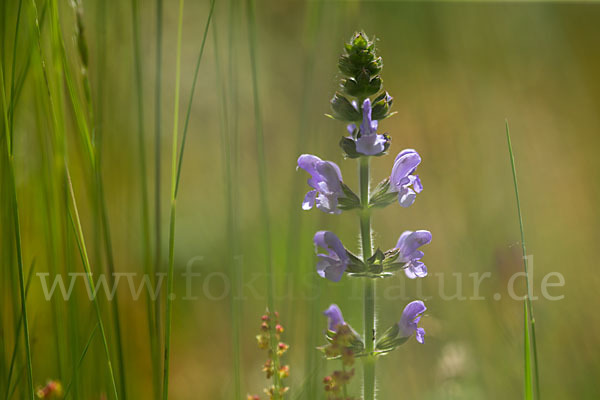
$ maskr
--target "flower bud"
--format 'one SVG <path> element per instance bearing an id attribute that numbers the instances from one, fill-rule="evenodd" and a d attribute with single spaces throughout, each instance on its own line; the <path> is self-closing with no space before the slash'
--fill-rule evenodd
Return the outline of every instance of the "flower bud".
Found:
<path id="1" fill-rule="evenodd" d="M 356 105 L 351 102 L 344 95 L 340 93 L 336 93 L 329 103 L 331 103 L 332 115 L 336 119 L 344 121 L 360 121 L 362 118 L 362 116 Z"/>

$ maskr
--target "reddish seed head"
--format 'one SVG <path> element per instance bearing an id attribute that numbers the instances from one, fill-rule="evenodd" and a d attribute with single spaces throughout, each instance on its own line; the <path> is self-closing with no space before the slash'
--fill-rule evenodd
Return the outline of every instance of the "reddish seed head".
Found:
<path id="1" fill-rule="evenodd" d="M 278 333 L 282 333 L 284 330 L 283 326 L 279 324 L 277 324 L 276 327 L 276 332 Z"/>
<path id="2" fill-rule="evenodd" d="M 290 377 L 289 376 L 290 369 L 289 366 L 285 365 L 281 367 L 280 366 L 279 372 L 279 376 L 282 378 Z"/>
<path id="3" fill-rule="evenodd" d="M 48 398 L 52 395 L 59 397 L 61 397 L 63 393 L 62 386 L 60 382 L 56 381 L 48 381 L 45 387 L 39 388 L 36 392 L 37 397 L 43 399 Z"/>

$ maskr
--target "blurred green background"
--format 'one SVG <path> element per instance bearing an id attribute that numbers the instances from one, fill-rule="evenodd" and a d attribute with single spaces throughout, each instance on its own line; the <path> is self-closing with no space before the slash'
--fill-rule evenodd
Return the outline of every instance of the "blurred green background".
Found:
<path id="1" fill-rule="evenodd" d="M 277 304 L 291 349 L 286 358 L 291 367 L 291 399 L 323 399 L 321 379 L 339 365 L 324 362 L 314 347 L 324 343 L 325 318 L 318 314 L 332 302 L 338 303 L 352 327 L 362 330 L 361 281 L 345 277 L 338 285 L 316 277 L 312 235 L 321 228 L 335 231 L 349 249 L 358 250 L 358 218 L 350 212 L 335 216 L 300 209 L 308 175 L 294 169 L 298 154 L 311 153 L 340 164 L 345 182 L 357 190 L 356 161 L 343 159 L 337 141 L 346 132 L 343 124 L 325 117 L 339 78 L 336 63 L 344 42 L 359 28 L 378 38 L 377 49 L 384 60 L 383 80 L 398 114 L 379 125 L 392 136 L 391 156 L 374 159 L 372 175 L 377 182 L 390 174 L 394 154 L 405 148 L 416 148 L 424 160 L 418 170 L 425 189 L 408 210 L 395 205 L 374 213 L 375 244 L 390 249 L 404 229 L 429 229 L 434 241 L 424 249 L 429 277 L 411 282 L 402 275 L 378 283 L 378 319 L 381 329 L 399 320 L 404 305 L 415 298 L 425 299 L 428 310 L 421 322 L 427 333 L 425 346 L 411 340 L 377 364 L 379 399 L 505 399 L 523 396 L 523 306 L 507 296 L 507 279 L 522 268 L 518 222 L 504 127 L 506 118 L 510 123 L 519 179 L 528 251 L 534 258 L 534 294 L 540 295 L 541 280 L 548 272 L 561 272 L 566 286 L 549 290 L 565 299 L 534 301 L 542 394 L 545 399 L 600 398 L 600 322 L 597 317 L 599 277 L 594 259 L 599 240 L 600 162 L 597 155 L 600 143 L 600 6 L 593 4 L 503 4 L 352 1 L 256 1 L 258 82 L 264 132 Z M 266 301 L 264 222 L 260 214 L 254 108 L 245 4 L 217 0 L 194 99 L 177 206 L 176 271 L 170 394 L 175 399 L 233 399 L 231 304 L 230 300 L 232 255 L 240 272 L 232 281 L 245 284 L 238 297 L 243 393 L 260 393 L 266 384 L 261 368 L 266 355 L 254 343 Z M 130 2 L 83 1 L 83 18 L 90 54 L 89 73 L 98 122 L 102 132 L 102 169 L 117 272 L 143 272 L 137 108 Z M 49 259 L 43 153 L 50 118 L 45 112 L 40 67 L 34 43 L 31 3 L 24 2 L 17 72 L 31 55 L 31 65 L 14 118 L 15 158 L 25 267 L 35 262 L 35 272 L 54 271 Z M 51 379 L 70 382 L 74 364 L 96 322 L 81 280 L 76 287 L 74 304 L 59 301 L 61 320 L 53 320 L 51 303 L 44 300 L 39 278 L 33 277 L 28 303 L 35 384 Z M 163 10 L 161 173 L 162 269 L 167 266 L 170 175 L 178 1 L 167 0 Z M 151 398 L 152 378 L 145 300 L 133 301 L 124 283 L 118 291 L 129 398 Z M 155 56 L 156 3 L 144 0 L 140 5 L 142 71 L 150 205 L 154 211 Z M 86 179 L 86 165 L 70 106 L 65 106 L 68 156 L 94 272 L 105 269 Z M 8 205 L 3 195 L 2 232 L 2 365 L 5 378 L 13 347 L 19 307 Z M 184 116 L 210 2 L 187 1 L 184 14 L 180 119 Z M 101 342 L 96 336 L 78 372 L 80 398 L 99 399 L 108 387 Z M 239 172 L 233 193 L 240 248 L 235 255 L 227 234 L 226 169 L 227 163 Z M 68 1 L 58 1 L 59 18 L 71 67 L 77 72 L 77 52 L 73 40 L 75 20 Z M 9 76 L 17 2 L 3 1 L 5 13 L 3 57 L 5 76 Z M 492 273 L 481 285 L 482 300 L 443 299 L 455 291 L 458 273 L 464 297 L 473 297 L 473 273 Z M 182 300 L 188 288 L 181 275 L 189 261 L 201 276 L 192 280 L 193 300 Z M 223 130 L 237 126 L 232 159 L 224 159 Z M 17 397 L 25 398 L 24 354 L 18 353 Z M 42 45 L 52 71 L 49 27 L 42 25 Z M 57 346 L 56 336 L 68 327 L 74 336 Z M 101 305 L 111 339 L 110 309 L 104 300 Z M 71 259 L 82 272 L 74 242 L 71 238 Z M 359 372 L 352 389 L 359 396 Z M 517 293 L 524 293 L 523 281 L 517 281 Z"/>

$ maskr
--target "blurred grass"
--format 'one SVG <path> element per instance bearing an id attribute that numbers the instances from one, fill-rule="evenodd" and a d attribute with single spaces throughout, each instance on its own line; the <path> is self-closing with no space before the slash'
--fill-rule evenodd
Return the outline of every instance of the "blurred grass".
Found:
<path id="1" fill-rule="evenodd" d="M 325 228 L 335 231 L 349 248 L 358 249 L 358 233 L 353 216 L 331 216 L 299 210 L 307 178 L 294 167 L 299 153 L 314 153 L 339 163 L 347 183 L 357 189 L 354 163 L 342 160 L 337 142 L 345 127 L 323 117 L 336 84 L 336 60 L 343 42 L 357 28 L 380 37 L 379 50 L 385 61 L 383 77 L 399 114 L 380 125 L 393 136 L 392 155 L 407 147 L 417 148 L 424 160 L 419 170 L 426 189 L 409 211 L 394 206 L 374 214 L 377 245 L 389 249 L 404 229 L 430 229 L 435 237 L 424 257 L 431 275 L 419 284 L 423 295 L 431 297 L 423 323 L 428 335 L 424 347 L 410 342 L 378 364 L 380 397 L 438 399 L 515 398 L 522 397 L 522 306 L 505 295 L 506 280 L 520 265 L 518 226 L 514 218 L 514 197 L 505 149 L 503 119 L 510 118 L 515 150 L 519 155 L 522 208 L 528 223 L 528 248 L 534 259 L 533 295 L 540 295 L 540 282 L 546 273 L 559 270 L 565 276 L 564 301 L 535 301 L 541 383 L 545 399 L 600 398 L 599 374 L 600 323 L 595 316 L 595 289 L 600 282 L 593 263 L 599 235 L 600 166 L 596 154 L 599 143 L 600 59 L 598 51 L 600 8 L 593 4 L 433 4 L 382 2 L 256 2 L 258 55 L 269 207 L 272 227 L 275 304 L 288 331 L 294 398 L 320 398 L 322 376 L 333 367 L 322 362 L 314 349 L 326 321 L 318 313 L 333 301 L 338 302 L 355 329 L 361 330 L 361 282 L 345 279 L 336 286 L 315 277 L 312 232 Z M 193 268 L 204 275 L 192 282 L 197 301 L 176 301 L 173 317 L 171 396 L 176 399 L 233 398 L 230 305 L 228 298 L 210 300 L 206 293 L 218 296 L 225 287 L 213 273 L 230 271 L 229 255 L 240 256 L 237 269 L 242 287 L 240 330 L 242 392 L 258 393 L 265 384 L 261 368 L 263 361 L 254 339 L 266 303 L 265 254 L 261 228 L 251 77 L 243 4 L 218 0 L 214 18 L 220 40 L 221 74 L 227 93 L 233 187 L 227 189 L 218 114 L 223 108 L 212 43 L 209 39 L 192 110 L 177 207 L 176 278 L 195 255 L 205 257 Z M 146 265 L 141 195 L 140 150 L 152 155 L 156 131 L 160 149 L 171 145 L 156 111 L 172 112 L 177 2 L 164 0 L 161 101 L 155 104 L 156 50 L 156 10 L 154 2 L 139 2 L 139 56 L 143 74 L 137 90 L 130 2 L 112 3 L 99 18 L 100 2 L 84 1 L 92 99 L 104 105 L 95 115 L 102 132 L 102 172 L 117 272 L 143 272 Z M 55 52 L 50 27 L 42 16 L 47 2 L 38 1 L 43 50 L 58 114 L 53 122 L 40 64 L 30 2 L 25 1 L 22 11 L 15 84 L 32 58 L 14 114 L 14 148 L 25 265 L 36 259 L 36 272 L 82 271 L 74 237 L 65 223 L 67 194 L 57 161 L 69 159 L 85 236 L 93 238 L 97 232 L 86 157 Z M 45 302 L 38 277 L 34 276 L 27 303 L 30 314 L 34 385 L 43 385 L 48 378 L 68 384 L 96 322 L 83 285 L 77 285 L 71 302 Z M 123 284 L 118 292 L 128 395 L 144 398 L 152 396 L 152 371 L 146 305 L 132 300 Z M 15 252 L 9 241 L 13 230 L 4 223 L 0 234 L 2 269 L 0 393 L 4 393 L 19 314 Z M 183 24 L 181 96 L 190 96 L 197 50 L 211 2 L 187 3 Z M 110 389 L 100 340 L 93 340 L 71 390 L 73 398 L 96 398 Z M 402 286 L 403 279 L 382 282 L 378 293 L 399 296 L 395 301 L 379 301 L 382 325 L 397 320 L 406 301 L 420 296 L 416 282 Z M 471 295 L 473 272 L 492 272 L 480 288 L 487 301 L 444 300 L 437 295 L 441 274 L 448 294 L 456 273 L 462 273 L 464 295 Z M 2 57 L 5 76 L 11 76 L 11 54 L 18 2 L 3 2 L 7 23 L 3 25 Z M 71 8 L 59 0 L 60 26 L 70 69 L 78 65 Z M 233 253 L 228 233 L 226 190 L 232 190 L 240 248 Z M 21 342 L 13 384 L 19 379 L 16 398 L 25 397 L 25 357 Z M 7 167 L 3 156 L 1 176 L 2 221 L 9 221 Z M 373 160 L 374 180 L 390 174 L 390 157 Z M 156 189 L 154 156 L 147 159 L 148 194 Z M 103 320 L 114 329 L 108 302 L 100 301 Z M 185 296 L 185 281 L 175 279 L 177 298 Z M 103 248 L 88 240 L 90 254 L 102 254 Z M 97 274 L 108 261 L 99 255 L 100 265 L 91 264 Z M 164 164 L 159 174 L 163 184 L 170 178 Z M 161 206 L 159 220 L 165 223 L 169 212 Z M 165 254 L 167 242 L 151 249 Z M 138 116 L 138 100 L 149 113 Z M 505 294 L 498 302 L 490 297 L 496 292 Z M 137 139 L 144 124 L 144 142 Z"/>

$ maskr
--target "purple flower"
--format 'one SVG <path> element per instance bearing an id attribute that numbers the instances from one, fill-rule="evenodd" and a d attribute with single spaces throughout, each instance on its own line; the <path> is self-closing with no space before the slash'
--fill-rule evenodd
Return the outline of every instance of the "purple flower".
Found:
<path id="1" fill-rule="evenodd" d="M 386 136 L 377 134 L 378 122 L 377 120 L 372 120 L 372 113 L 371 102 L 368 98 L 364 100 L 362 108 L 363 114 L 363 119 L 360 126 L 359 137 L 355 140 L 356 144 L 356 151 L 359 153 L 370 156 L 384 152 L 387 141 Z M 350 134 L 353 136 L 357 128 L 355 124 L 349 124 L 347 128 Z"/>
<path id="2" fill-rule="evenodd" d="M 427 309 L 422 301 L 413 301 L 404 308 L 400 322 L 398 324 L 402 337 L 408 337 L 412 336 L 413 332 L 416 334 L 416 339 L 419 343 L 424 344 L 425 329 L 417 327 L 422 315 Z"/>
<path id="3" fill-rule="evenodd" d="M 418 248 L 431 242 L 432 238 L 431 232 L 424 230 L 419 230 L 415 231 L 404 231 L 399 238 L 395 248 L 399 250 L 398 262 L 408 263 L 407 264 L 404 270 L 408 278 L 413 279 L 419 277 L 425 277 L 427 274 L 427 269 L 424 263 L 419 260 L 425 255 L 422 251 L 418 250 Z"/>
<path id="4" fill-rule="evenodd" d="M 411 149 L 405 149 L 396 156 L 390 178 L 391 190 L 398 193 L 398 200 L 401 206 L 408 207 L 414 203 L 417 193 L 421 192 L 423 188 L 418 175 L 413 175 L 417 167 L 421 163 L 421 158 L 415 150 Z"/>
<path id="5" fill-rule="evenodd" d="M 343 197 L 342 182 L 342 177 L 339 167 L 334 163 L 330 161 L 324 161 L 315 155 L 303 154 L 297 159 L 298 167 L 303 169 L 312 176 L 308 181 L 309 186 L 315 189 L 308 192 L 303 200 L 302 207 L 305 211 L 311 209 L 316 203 L 316 207 L 324 212 L 332 214 L 338 214 L 342 212 L 337 208 L 338 202 L 338 197 Z"/>
<path id="6" fill-rule="evenodd" d="M 338 326 L 346 324 L 343 318 L 342 312 L 339 307 L 335 304 L 331 304 L 328 309 L 322 313 L 328 318 L 328 330 L 335 332 L 338 328 Z"/>
<path id="7" fill-rule="evenodd" d="M 317 264 L 317 272 L 321 277 L 326 278 L 334 282 L 339 282 L 349 263 L 349 258 L 343 245 L 338 237 L 333 233 L 329 231 L 318 231 L 314 236 L 313 240 L 317 251 L 319 246 L 327 251 L 327 254 L 319 253 L 317 256 L 319 260 Z"/>

